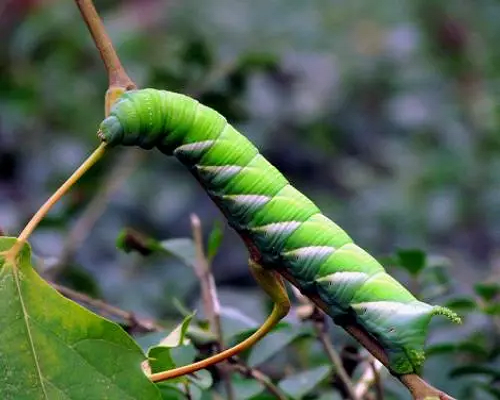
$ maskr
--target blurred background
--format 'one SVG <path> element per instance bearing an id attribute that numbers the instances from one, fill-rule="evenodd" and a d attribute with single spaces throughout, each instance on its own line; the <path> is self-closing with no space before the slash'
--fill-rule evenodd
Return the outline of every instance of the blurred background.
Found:
<path id="1" fill-rule="evenodd" d="M 95 1 L 125 68 L 139 87 L 155 87 L 187 93 L 219 111 L 262 150 L 263 154 L 362 246 L 380 260 L 391 260 L 400 249 L 419 249 L 426 255 L 427 276 L 412 277 L 402 268 L 388 266 L 391 272 L 429 301 L 460 305 L 468 315 L 461 328 L 438 322 L 429 343 L 448 341 L 482 344 L 468 352 L 442 351 L 430 359 L 425 371 L 431 382 L 461 398 L 500 398 L 495 386 L 498 373 L 498 307 L 485 312 L 476 299 L 484 300 L 477 285 L 498 281 L 500 270 L 500 147 L 498 100 L 500 88 L 500 2 L 495 0 L 463 1 L 401 0 L 282 0 L 245 2 L 233 0 L 106 0 Z M 175 257 L 130 255 L 116 248 L 118 233 L 130 227 L 158 241 L 191 237 L 190 214 L 195 212 L 202 221 L 206 238 L 217 220 L 224 224 L 220 213 L 181 165 L 155 151 L 119 150 L 111 152 L 59 203 L 30 239 L 41 270 L 51 279 L 145 316 L 179 321 L 173 298 L 192 308 L 198 308 L 199 286 L 193 271 Z M 0 228 L 8 235 L 16 235 L 40 205 L 98 144 L 96 129 L 103 116 L 107 75 L 74 2 L 65 0 L 2 0 L 0 8 Z M 263 291 L 256 287 L 247 269 L 245 247 L 227 226 L 213 268 L 223 310 L 240 312 L 239 319 L 262 320 L 269 305 Z M 491 369 L 495 374 L 473 372 L 449 374 L 452 368 L 469 363 Z M 406 394 L 390 378 L 388 392 L 405 399 Z M 331 329 L 336 344 L 350 342 L 338 329 Z"/>

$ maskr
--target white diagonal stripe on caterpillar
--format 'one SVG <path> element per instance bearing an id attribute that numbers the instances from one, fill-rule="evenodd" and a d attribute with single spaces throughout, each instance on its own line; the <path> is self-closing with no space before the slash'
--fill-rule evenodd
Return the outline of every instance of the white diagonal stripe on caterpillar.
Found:
<path id="1" fill-rule="evenodd" d="M 391 301 L 374 301 L 372 302 L 363 302 L 351 304 L 351 306 L 355 311 L 368 312 L 368 311 L 375 312 L 382 314 L 394 314 L 396 313 L 400 316 L 405 315 L 409 316 L 413 316 L 419 312 L 430 312 L 434 307 L 419 301 L 413 301 L 408 303 L 404 303 Z"/>
<path id="2" fill-rule="evenodd" d="M 282 222 L 278 222 L 252 228 L 253 231 L 262 231 L 266 233 L 273 234 L 290 233 L 296 229 L 300 226 L 302 222 L 296 221 L 286 221 Z"/>
<path id="3" fill-rule="evenodd" d="M 339 271 L 316 279 L 316 282 L 321 283 L 339 284 L 352 283 L 358 283 L 364 281 L 370 277 L 367 273 L 356 271 Z"/>
<path id="4" fill-rule="evenodd" d="M 263 206 L 273 198 L 270 196 L 260 195 L 244 194 L 239 195 L 225 195 L 221 197 L 225 200 L 230 200 L 238 204 L 251 206 L 252 205 L 258 205 Z"/>
<path id="5" fill-rule="evenodd" d="M 179 153 L 186 153 L 200 151 L 205 150 L 209 148 L 213 145 L 215 141 L 213 140 L 205 140 L 207 141 L 202 141 L 191 143 L 185 144 L 178 147 L 174 150 L 173 154 L 176 155 Z"/>
<path id="6" fill-rule="evenodd" d="M 242 167 L 240 166 L 232 165 L 212 166 L 200 165 L 196 165 L 196 169 L 203 172 L 210 173 L 215 175 L 219 175 L 223 178 L 227 178 L 228 179 L 236 175 L 241 171 Z"/>
<path id="7" fill-rule="evenodd" d="M 306 246 L 282 253 L 283 257 L 294 257 L 298 259 L 307 258 L 315 258 L 327 256 L 331 254 L 335 251 L 335 248 L 328 246 Z"/>

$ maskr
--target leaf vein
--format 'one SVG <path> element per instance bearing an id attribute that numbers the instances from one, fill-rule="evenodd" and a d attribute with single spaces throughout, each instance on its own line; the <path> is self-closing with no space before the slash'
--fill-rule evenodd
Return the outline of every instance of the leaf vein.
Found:
<path id="1" fill-rule="evenodd" d="M 21 290 L 18 273 L 18 266 L 14 264 L 12 271 L 17 290 L 19 295 L 19 299 L 22 310 L 26 328 L 29 343 L 33 356 L 37 372 L 40 380 L 40 384 L 43 394 L 46 399 L 49 399 L 47 393 L 44 383 L 44 379 L 39 363 L 35 346 L 31 332 L 31 329 L 29 323 L 29 316 L 26 307 L 24 303 L 23 294 Z"/>
<path id="2" fill-rule="evenodd" d="M 91 363 L 81 354 L 78 351 L 74 346 L 74 345 L 83 341 L 92 340 L 92 339 L 87 339 L 80 340 L 72 344 L 67 343 L 58 335 L 52 330 L 47 328 L 38 321 L 31 317 L 30 319 L 43 330 L 51 334 L 59 341 L 64 344 L 66 348 L 70 349 L 74 354 L 86 364 L 92 368 L 97 374 L 103 377 L 110 383 L 123 393 L 127 398 L 135 399 L 114 381 L 110 377 L 106 375 L 98 369 Z M 114 345 L 114 343 L 108 341 L 103 339 L 93 339 L 93 340 L 105 342 L 109 344 Z M 115 347 L 121 347 L 120 345 Z"/>

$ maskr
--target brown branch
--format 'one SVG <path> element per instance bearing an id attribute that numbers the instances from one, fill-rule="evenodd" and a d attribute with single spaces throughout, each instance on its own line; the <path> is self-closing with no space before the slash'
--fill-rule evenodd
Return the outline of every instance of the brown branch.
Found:
<path id="1" fill-rule="evenodd" d="M 65 297 L 87 305 L 98 310 L 104 315 L 115 317 L 125 320 L 128 326 L 146 332 L 153 332 L 166 330 L 160 325 L 156 322 L 152 320 L 136 317 L 132 312 L 126 311 L 102 301 L 102 300 L 93 298 L 85 294 L 55 283 L 50 281 L 49 284 Z"/>
<path id="2" fill-rule="evenodd" d="M 201 295 L 205 313 L 210 326 L 214 331 L 217 341 L 217 351 L 222 351 L 224 347 L 221 322 L 220 317 L 220 306 L 214 279 L 211 270 L 209 262 L 205 254 L 203 242 L 203 237 L 201 223 L 199 217 L 195 214 L 191 214 L 191 223 L 197 258 L 194 270 L 200 282 L 201 291 Z M 231 383 L 229 372 L 221 365 L 220 371 L 229 400 L 234 399 L 235 397 L 234 389 Z"/>
<path id="3" fill-rule="evenodd" d="M 92 0 L 75 0 L 76 3 L 98 49 L 108 74 L 109 84 L 109 88 L 113 87 L 124 88 L 125 90 L 136 89 L 136 84 L 130 78 L 125 71 L 119 59 L 111 41 L 95 8 Z"/>

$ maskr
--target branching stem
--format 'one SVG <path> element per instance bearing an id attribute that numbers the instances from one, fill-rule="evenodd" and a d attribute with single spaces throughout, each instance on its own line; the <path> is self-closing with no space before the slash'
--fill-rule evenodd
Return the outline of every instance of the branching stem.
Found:
<path id="1" fill-rule="evenodd" d="M 137 88 L 135 84 L 126 73 L 117 55 L 112 43 L 94 6 L 92 0 L 75 0 L 84 20 L 87 25 L 95 44 L 99 51 L 108 73 L 109 87 L 118 87 L 128 90 Z"/>

